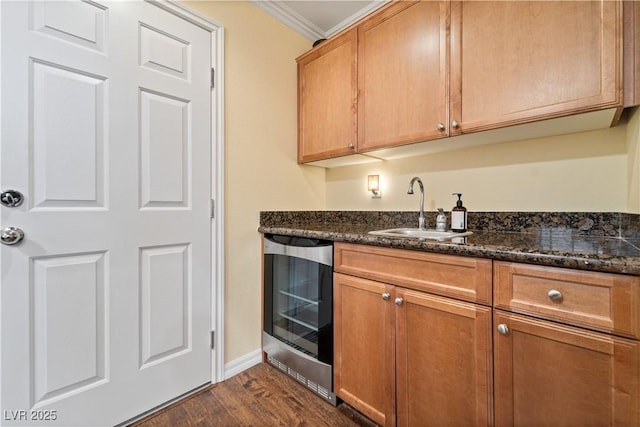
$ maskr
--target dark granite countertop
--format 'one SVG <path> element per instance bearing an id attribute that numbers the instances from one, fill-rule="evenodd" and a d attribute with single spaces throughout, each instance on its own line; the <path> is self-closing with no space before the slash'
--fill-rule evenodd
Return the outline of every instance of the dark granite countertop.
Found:
<path id="1" fill-rule="evenodd" d="M 415 227 L 416 212 L 343 212 L 331 211 L 307 212 L 262 212 L 258 232 L 271 233 L 395 248 L 418 250 L 455 255 L 468 256 L 594 271 L 620 273 L 640 276 L 640 234 L 637 229 L 639 215 L 613 214 L 483 213 L 469 214 L 469 228 L 474 234 L 461 238 L 456 238 L 457 242 L 409 238 L 387 237 L 367 234 L 370 231 L 398 227 Z M 427 224 L 435 224 L 435 213 L 428 213 Z"/>

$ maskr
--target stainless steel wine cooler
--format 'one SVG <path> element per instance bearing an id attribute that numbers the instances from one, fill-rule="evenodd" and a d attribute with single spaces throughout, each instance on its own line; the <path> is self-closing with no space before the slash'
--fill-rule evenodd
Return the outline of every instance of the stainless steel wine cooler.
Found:
<path id="1" fill-rule="evenodd" d="M 333 245 L 331 241 L 267 234 L 264 238 L 264 312 L 263 349 L 270 363 L 297 380 L 328 401 L 335 405 L 336 398 L 333 392 L 333 322 L 332 303 Z"/>

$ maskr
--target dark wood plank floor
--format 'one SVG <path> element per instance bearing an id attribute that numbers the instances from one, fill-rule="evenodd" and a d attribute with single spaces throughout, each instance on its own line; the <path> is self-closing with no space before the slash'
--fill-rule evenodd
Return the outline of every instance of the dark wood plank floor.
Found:
<path id="1" fill-rule="evenodd" d="M 334 407 L 317 396 L 301 384 L 266 363 L 261 363 L 221 383 L 215 384 L 144 419 L 133 424 L 132 427 L 158 427 L 173 426 L 177 427 L 234 426 L 303 426 L 370 427 L 375 425 L 345 404 Z"/>

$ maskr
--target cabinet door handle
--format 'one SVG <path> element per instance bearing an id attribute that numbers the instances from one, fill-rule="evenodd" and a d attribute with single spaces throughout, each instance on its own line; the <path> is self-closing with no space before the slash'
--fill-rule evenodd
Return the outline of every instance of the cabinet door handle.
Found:
<path id="1" fill-rule="evenodd" d="M 382 299 L 386 301 L 387 300 L 389 300 L 390 296 L 390 294 L 388 293 L 383 293 L 382 295 Z"/>
<path id="2" fill-rule="evenodd" d="M 445 130 L 445 125 L 442 123 L 438 123 L 437 127 L 438 131 L 442 131 L 441 132 Z"/>
<path id="3" fill-rule="evenodd" d="M 353 143 L 349 143 L 351 144 L 348 144 L 348 148 L 351 150 L 354 150 L 355 149 L 355 145 Z"/>
<path id="4" fill-rule="evenodd" d="M 399 306 L 400 305 L 403 303 L 403 298 L 397 297 L 399 298 L 396 298 L 394 302 L 395 302 L 395 304 Z"/>
<path id="5" fill-rule="evenodd" d="M 563 296 L 561 292 L 557 290 L 553 289 L 549 291 L 547 295 L 553 301 L 558 302 L 562 302 L 563 300 Z"/>
<path id="6" fill-rule="evenodd" d="M 455 119 L 453 122 L 452 120 L 451 127 L 454 129 L 458 129 L 459 127 L 459 121 L 458 123 Z"/>
<path id="7" fill-rule="evenodd" d="M 507 325 L 505 324 L 499 324 L 497 327 L 498 332 L 502 335 L 508 335 L 509 331 L 509 329 Z"/>

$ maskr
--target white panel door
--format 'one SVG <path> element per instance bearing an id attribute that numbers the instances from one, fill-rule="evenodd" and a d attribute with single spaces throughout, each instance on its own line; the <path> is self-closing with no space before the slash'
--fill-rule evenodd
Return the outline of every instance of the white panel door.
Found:
<path id="1" fill-rule="evenodd" d="M 148 2 L 47 1 L 39 2 L 1 1 L 1 97 L 0 190 L 19 190 L 26 198 L 19 207 L 0 207 L 0 227 L 19 227 L 26 235 L 18 245 L 0 245 L 1 425 L 107 426 L 118 424 L 211 381 L 210 321 L 211 317 L 211 91 L 210 87 L 211 33 Z"/>

